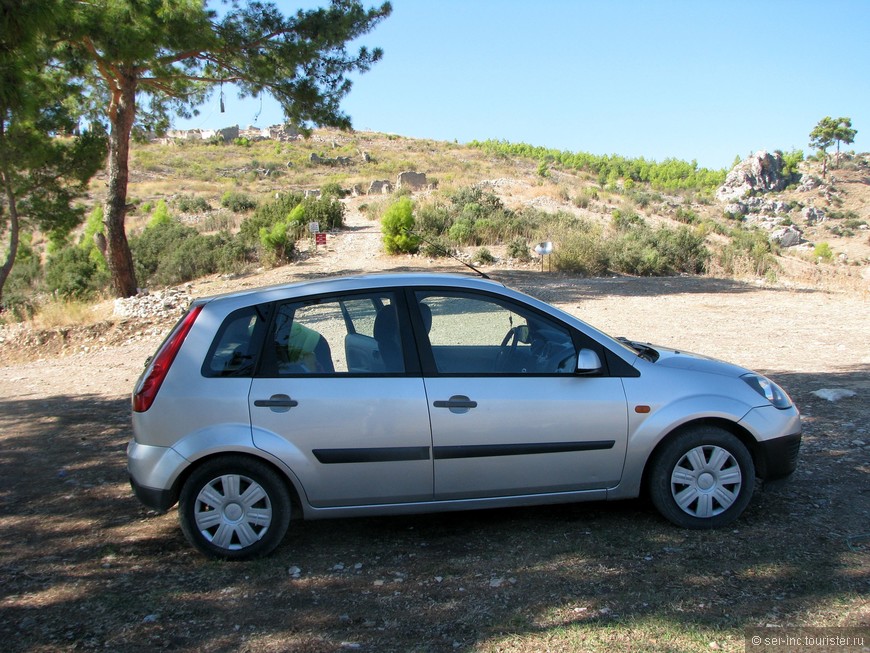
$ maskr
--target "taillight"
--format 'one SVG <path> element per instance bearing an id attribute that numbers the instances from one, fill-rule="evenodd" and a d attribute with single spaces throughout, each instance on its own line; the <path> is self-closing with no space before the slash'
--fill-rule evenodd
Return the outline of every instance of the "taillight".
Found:
<path id="1" fill-rule="evenodd" d="M 149 366 L 142 376 L 133 396 L 133 411 L 138 412 L 146 412 L 153 403 L 169 369 L 185 339 L 202 309 L 204 304 L 193 306 L 166 339 L 152 359 Z"/>

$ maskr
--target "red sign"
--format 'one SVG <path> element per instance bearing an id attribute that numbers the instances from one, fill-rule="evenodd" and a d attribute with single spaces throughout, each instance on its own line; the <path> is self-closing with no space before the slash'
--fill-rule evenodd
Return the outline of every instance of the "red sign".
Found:
<path id="1" fill-rule="evenodd" d="M 326 245 L 327 237 L 327 233 L 319 232 L 315 234 L 315 241 L 316 245 Z"/>

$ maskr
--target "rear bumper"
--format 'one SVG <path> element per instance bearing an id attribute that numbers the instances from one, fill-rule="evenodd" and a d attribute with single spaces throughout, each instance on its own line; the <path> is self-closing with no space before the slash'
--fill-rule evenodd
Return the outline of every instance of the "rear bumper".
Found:
<path id="1" fill-rule="evenodd" d="M 181 472 L 189 463 L 172 448 L 143 445 L 131 439 L 127 449 L 127 467 L 134 494 L 142 503 L 150 508 L 163 511 L 175 504 L 178 499 L 176 482 Z"/>
<path id="2" fill-rule="evenodd" d="M 148 507 L 162 512 L 167 510 L 177 502 L 177 498 L 171 490 L 163 490 L 142 486 L 136 483 L 135 479 L 130 476 L 130 483 L 134 493 L 138 500 L 144 505 Z"/>

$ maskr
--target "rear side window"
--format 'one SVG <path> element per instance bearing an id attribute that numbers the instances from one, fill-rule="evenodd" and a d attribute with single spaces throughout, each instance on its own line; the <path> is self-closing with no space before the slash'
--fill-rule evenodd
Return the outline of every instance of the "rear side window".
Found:
<path id="1" fill-rule="evenodd" d="M 265 359 L 260 374 L 272 377 L 311 375 L 387 374 L 405 373 L 404 356 L 395 296 L 390 292 L 328 297 L 312 300 L 282 304 L 276 308 L 272 327 L 267 337 L 264 352 Z"/>
<path id="2" fill-rule="evenodd" d="M 259 307 L 253 306 L 235 311 L 228 316 L 218 331 L 203 365 L 203 374 L 208 377 L 252 377 L 255 369 L 257 356 L 260 350 L 261 334 L 265 324 L 264 310 Z"/>

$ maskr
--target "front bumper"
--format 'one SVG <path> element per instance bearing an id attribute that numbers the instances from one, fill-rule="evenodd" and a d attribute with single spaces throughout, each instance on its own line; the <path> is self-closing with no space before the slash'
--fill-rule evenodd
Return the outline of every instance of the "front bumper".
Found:
<path id="1" fill-rule="evenodd" d="M 757 452 L 756 471 L 759 478 L 766 481 L 770 481 L 783 478 L 793 473 L 796 469 L 802 437 L 801 432 L 773 439 L 759 442 L 757 446 Z"/>

